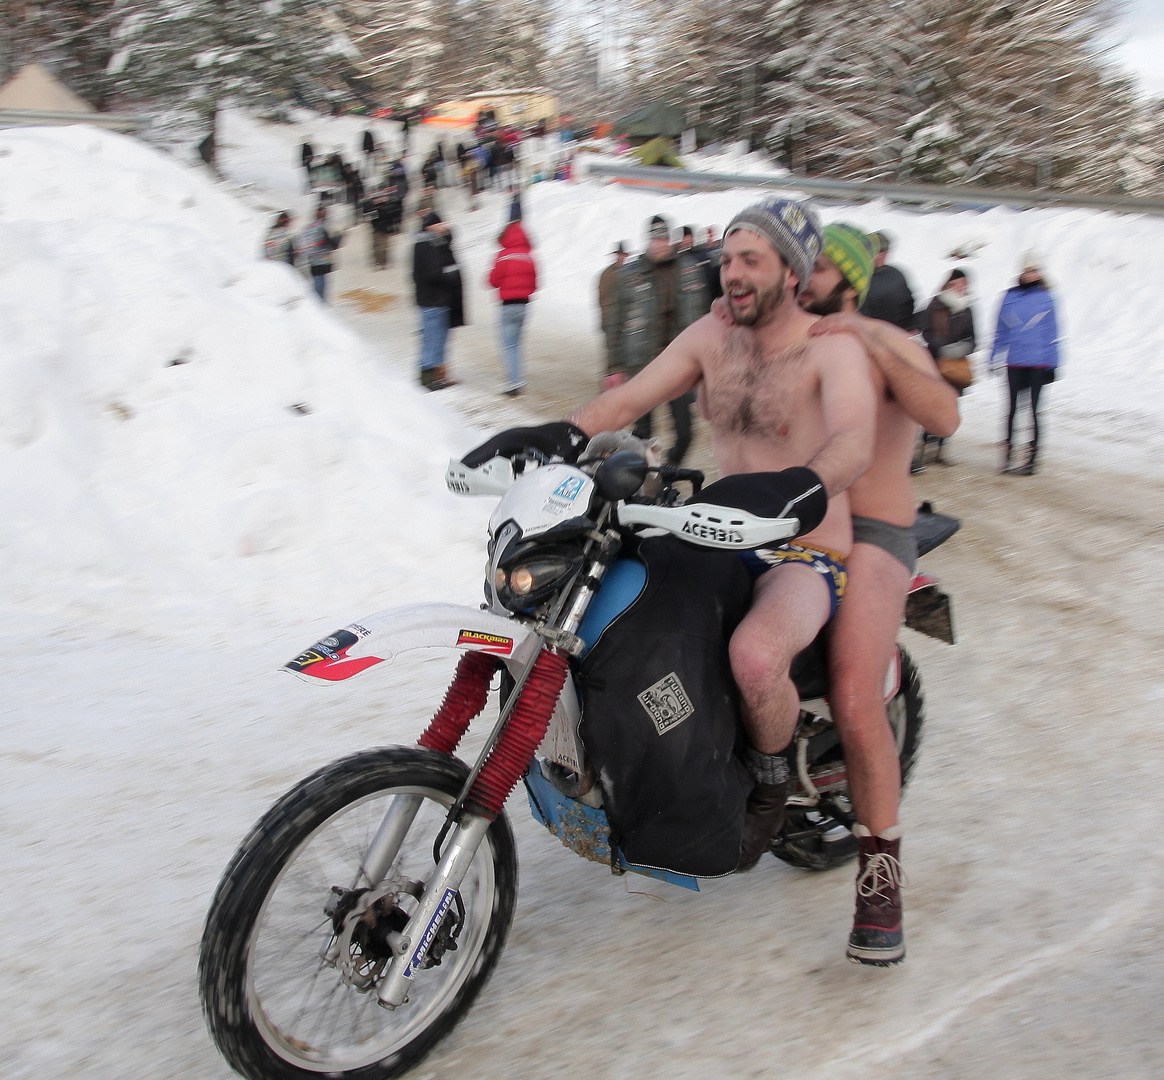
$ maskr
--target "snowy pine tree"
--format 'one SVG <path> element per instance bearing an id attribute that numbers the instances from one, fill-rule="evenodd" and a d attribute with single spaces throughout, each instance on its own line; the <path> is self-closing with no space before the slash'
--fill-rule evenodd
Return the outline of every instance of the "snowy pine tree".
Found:
<path id="1" fill-rule="evenodd" d="M 115 35 L 118 48 L 108 65 L 115 87 L 131 99 L 141 102 L 163 103 L 193 110 L 205 119 L 213 137 L 218 109 L 226 104 L 262 106 L 277 102 L 346 70 L 353 50 L 329 6 L 322 0 L 266 0 L 260 4 L 242 0 L 127 0 L 129 8 Z"/>
<path id="2" fill-rule="evenodd" d="M 358 52 L 356 67 L 384 100 L 400 104 L 417 95 L 428 98 L 447 44 L 447 31 L 453 7 L 452 0 L 417 0 L 405 6 L 390 0 L 350 0 L 341 8 L 350 39 Z"/>
<path id="3" fill-rule="evenodd" d="M 108 106 L 112 83 L 105 69 L 114 51 L 113 33 L 124 14 L 124 0 L 45 0 L 39 4 L 6 0 L 0 3 L 0 84 L 27 64 L 38 63 L 47 67 L 71 89 L 99 109 Z"/>

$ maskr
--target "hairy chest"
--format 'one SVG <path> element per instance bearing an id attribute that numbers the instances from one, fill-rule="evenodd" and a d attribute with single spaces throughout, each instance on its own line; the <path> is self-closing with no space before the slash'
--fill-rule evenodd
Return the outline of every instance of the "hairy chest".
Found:
<path id="1" fill-rule="evenodd" d="M 808 408 L 818 398 L 818 382 L 810 357 L 810 346 L 805 342 L 774 352 L 766 352 L 751 333 L 737 331 L 728 334 L 712 363 L 705 366 L 704 408 L 709 424 L 717 434 L 777 441 L 792 439 L 804 425 Z"/>

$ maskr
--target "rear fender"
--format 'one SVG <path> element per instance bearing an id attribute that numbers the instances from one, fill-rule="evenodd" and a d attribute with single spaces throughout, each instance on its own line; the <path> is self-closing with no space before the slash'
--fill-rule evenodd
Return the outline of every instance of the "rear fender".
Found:
<path id="1" fill-rule="evenodd" d="M 317 685 L 343 681 L 379 664 L 388 664 L 405 652 L 434 649 L 482 652 L 495 656 L 516 675 L 540 647 L 541 639 L 523 624 L 478 609 L 448 604 L 421 604 L 386 610 L 349 625 L 316 643 L 283 666 L 284 670 Z"/>
<path id="2" fill-rule="evenodd" d="M 938 579 L 927 574 L 917 573 L 911 582 L 905 609 L 904 622 L 907 627 L 952 645 L 955 641 L 950 597 L 938 587 Z"/>

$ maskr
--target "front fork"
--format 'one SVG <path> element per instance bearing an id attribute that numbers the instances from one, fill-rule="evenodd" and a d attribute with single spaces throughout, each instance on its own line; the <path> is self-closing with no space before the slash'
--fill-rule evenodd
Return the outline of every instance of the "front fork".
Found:
<path id="1" fill-rule="evenodd" d="M 498 737 L 470 778 L 463 810 L 454 825 L 432 876 L 428 879 L 418 907 L 399 938 L 393 940 L 394 961 L 376 987 L 379 1004 L 392 1009 L 404 1003 L 416 969 L 420 967 L 456 897 L 460 885 L 490 827 L 542 741 L 568 673 L 568 656 L 556 648 L 544 645 L 527 672 Z M 365 857 L 365 876 L 385 875 L 420 805 L 420 796 L 398 796 L 383 821 Z M 441 719 L 444 706 L 421 739 L 422 745 Z M 460 664 L 451 692 L 465 673 L 467 655 Z"/>
<path id="2" fill-rule="evenodd" d="M 617 534 L 609 534 L 602 542 L 584 580 L 575 589 L 568 603 L 542 632 L 545 643 L 522 674 L 462 792 L 450 812 L 449 822 L 455 822 L 416 910 L 393 947 L 395 958 L 376 988 L 379 1004 L 390 1009 L 404 1004 L 416 969 L 422 964 L 451 906 L 456 902 L 459 887 L 489 829 L 533 757 L 548 728 L 557 701 L 568 676 L 570 654 L 578 654 L 581 644 L 574 634 L 617 551 Z M 483 710 L 496 660 L 484 653 L 470 653 L 463 656 L 443 704 L 419 741 L 420 745 L 451 755 L 474 716 Z M 383 821 L 365 857 L 365 873 L 374 887 L 387 872 L 420 806 L 420 796 L 398 796 Z"/>

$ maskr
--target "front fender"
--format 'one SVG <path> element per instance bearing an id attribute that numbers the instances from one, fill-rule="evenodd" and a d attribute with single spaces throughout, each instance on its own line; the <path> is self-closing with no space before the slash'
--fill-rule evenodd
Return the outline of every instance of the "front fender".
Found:
<path id="1" fill-rule="evenodd" d="M 385 610 L 352 624 L 319 641 L 284 665 L 283 669 L 317 685 L 345 680 L 377 664 L 390 663 L 401 653 L 426 649 L 442 649 L 483 652 L 494 655 L 514 672 L 529 661 L 541 644 L 538 636 L 523 624 L 479 609 L 449 604 L 420 604 Z"/>

